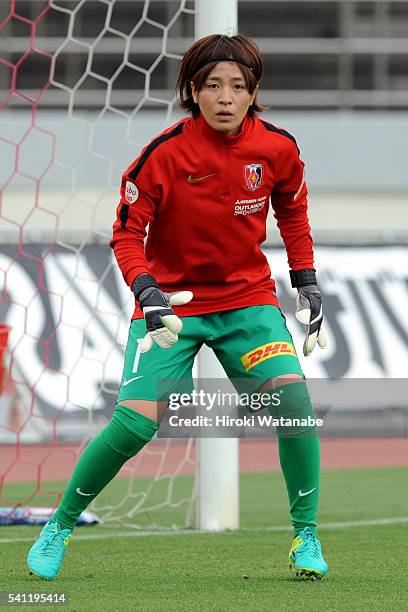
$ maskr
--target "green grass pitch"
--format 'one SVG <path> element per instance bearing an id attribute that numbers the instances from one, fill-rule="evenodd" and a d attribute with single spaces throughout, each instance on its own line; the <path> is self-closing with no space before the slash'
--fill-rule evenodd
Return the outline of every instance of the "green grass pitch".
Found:
<path id="1" fill-rule="evenodd" d="M 112 610 L 168 611 L 291 610 L 317 611 L 408 610 L 408 481 L 406 468 L 327 471 L 322 473 L 321 499 L 319 520 L 322 526 L 319 533 L 330 568 L 328 576 L 320 582 L 297 581 L 288 569 L 287 556 L 291 538 L 290 530 L 283 530 L 288 524 L 286 494 L 281 474 L 245 474 L 241 476 L 241 531 L 217 534 L 183 533 L 179 534 L 141 535 L 139 531 L 101 527 L 78 528 L 69 546 L 60 576 L 50 583 L 29 576 L 25 563 L 27 548 L 39 532 L 39 527 L 0 527 L 1 590 L 17 592 L 67 592 L 70 601 L 64 609 L 89 611 Z M 118 493 L 118 488 L 126 485 L 125 481 L 114 481 L 103 493 L 106 503 Z M 171 510 L 152 518 L 163 523 L 175 519 Z M 187 492 L 191 487 L 191 478 L 179 478 L 178 486 Z M 19 484 L 9 488 L 9 495 L 19 494 Z M 56 606 L 42 606 L 42 610 L 55 610 Z M 12 606 L 15 611 L 28 606 Z M 400 518 L 401 522 L 388 521 Z"/>

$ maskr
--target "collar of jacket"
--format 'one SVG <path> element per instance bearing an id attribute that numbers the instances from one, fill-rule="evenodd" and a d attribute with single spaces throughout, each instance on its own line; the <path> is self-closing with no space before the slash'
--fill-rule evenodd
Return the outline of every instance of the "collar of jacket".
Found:
<path id="1" fill-rule="evenodd" d="M 195 131 L 213 142 L 219 144 L 232 146 L 246 139 L 253 126 L 253 119 L 246 115 L 241 125 L 241 128 L 239 133 L 235 135 L 229 135 L 214 129 L 207 122 L 201 114 L 199 117 L 193 119 L 193 126 Z"/>

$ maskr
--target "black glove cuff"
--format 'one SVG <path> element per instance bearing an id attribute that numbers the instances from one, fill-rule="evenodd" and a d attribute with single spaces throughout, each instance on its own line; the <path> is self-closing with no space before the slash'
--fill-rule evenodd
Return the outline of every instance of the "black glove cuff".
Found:
<path id="1" fill-rule="evenodd" d="M 290 274 L 291 284 L 293 288 L 297 288 L 312 285 L 317 285 L 316 277 L 316 273 L 314 269 L 303 269 L 301 270 L 295 270 L 297 271 L 290 270 Z"/>
<path id="2" fill-rule="evenodd" d="M 132 289 L 136 299 L 139 300 L 141 293 L 146 289 L 150 287 L 159 288 L 158 284 L 154 278 L 148 274 L 140 274 L 136 279 L 133 284 Z"/>

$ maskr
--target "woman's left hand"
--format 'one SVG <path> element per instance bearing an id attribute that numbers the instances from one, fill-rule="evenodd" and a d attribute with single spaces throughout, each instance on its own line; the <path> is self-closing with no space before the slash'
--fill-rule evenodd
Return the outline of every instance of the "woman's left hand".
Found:
<path id="1" fill-rule="evenodd" d="M 326 347 L 327 343 L 325 335 L 322 329 L 323 316 L 322 305 L 322 297 L 317 285 L 308 285 L 303 287 L 298 287 L 297 306 L 295 315 L 297 320 L 306 326 L 306 334 L 303 346 L 303 352 L 305 356 L 310 355 L 317 343 L 322 348 Z"/>

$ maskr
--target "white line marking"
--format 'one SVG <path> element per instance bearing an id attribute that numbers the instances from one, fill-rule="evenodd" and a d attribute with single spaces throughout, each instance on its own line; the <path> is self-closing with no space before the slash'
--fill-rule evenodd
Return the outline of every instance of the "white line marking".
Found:
<path id="1" fill-rule="evenodd" d="M 236 534 L 236 531 L 214 532 L 205 532 L 191 529 L 169 530 L 160 530 L 118 531 L 113 529 L 109 532 L 104 534 L 79 534 L 76 532 L 74 536 L 76 542 L 83 540 L 91 541 L 96 540 L 120 538 L 181 535 L 196 535 L 200 534 L 209 535 L 213 535 L 218 533 L 225 534 Z M 342 522 L 329 522 L 318 525 L 318 529 L 346 529 L 356 527 L 366 527 L 383 525 L 408 524 L 408 516 L 402 517 L 383 518 L 367 520 L 362 520 Z M 254 528 L 243 528 L 238 532 L 248 533 L 261 532 L 290 532 L 293 528 L 286 525 L 284 526 L 277 526 Z M 0 544 L 34 542 L 35 537 L 13 538 L 0 538 Z M 90 526 L 85 529 L 90 529 Z"/>

